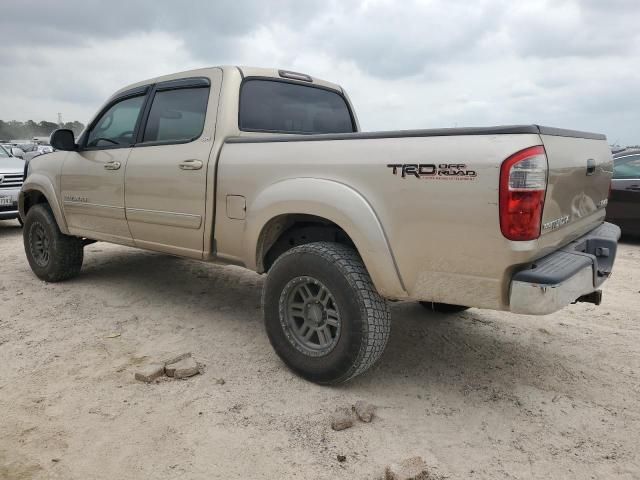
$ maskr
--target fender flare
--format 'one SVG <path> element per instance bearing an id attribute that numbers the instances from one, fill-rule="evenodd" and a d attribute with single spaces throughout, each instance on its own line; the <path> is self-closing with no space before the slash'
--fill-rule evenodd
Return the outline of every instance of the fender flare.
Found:
<path id="1" fill-rule="evenodd" d="M 56 221 L 61 232 L 68 235 L 69 233 L 65 219 L 56 195 L 54 186 L 50 179 L 46 176 L 38 173 L 32 173 L 24 182 L 19 195 L 19 210 L 21 217 L 25 218 L 24 202 L 26 193 L 37 191 L 45 197 L 54 215 Z"/>
<path id="2" fill-rule="evenodd" d="M 256 271 L 259 263 L 257 256 L 260 248 L 259 242 L 264 229 L 272 219 L 283 215 L 296 214 L 306 214 L 321 217 L 334 223 L 344 230 L 354 243 L 379 293 L 384 297 L 397 299 L 409 297 L 404 285 L 385 231 L 372 206 L 361 194 L 349 186 L 333 180 L 303 177 L 283 180 L 272 184 L 259 193 L 247 207 L 245 257 L 248 261 L 246 266 Z"/>

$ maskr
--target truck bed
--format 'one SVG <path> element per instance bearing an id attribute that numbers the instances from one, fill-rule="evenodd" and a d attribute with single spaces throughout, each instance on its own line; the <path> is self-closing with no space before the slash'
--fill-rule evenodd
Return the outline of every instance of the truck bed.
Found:
<path id="1" fill-rule="evenodd" d="M 509 283 L 516 270 L 581 236 L 603 222 L 605 209 L 596 203 L 607 197 L 611 159 L 604 135 L 533 125 L 350 133 L 346 134 L 239 136 L 227 139 L 219 159 L 218 173 L 223 179 L 216 195 L 218 204 L 223 204 L 227 194 L 245 195 L 249 222 L 255 198 L 272 184 L 298 178 L 324 179 L 349 186 L 370 205 L 385 232 L 403 291 L 391 296 L 456 304 L 466 304 L 500 310 L 509 308 Z M 508 241 L 501 233 L 498 209 L 498 190 L 501 163 L 509 156 L 528 147 L 549 144 L 549 185 L 543 222 L 551 225 L 538 240 L 522 242 Z M 218 250 L 230 258 L 245 258 L 244 247 L 233 240 L 234 236 L 224 233 L 218 240 Z M 401 165 L 418 166 L 425 169 L 454 166 L 470 175 L 418 176 L 412 167 L 408 170 Z M 597 182 L 583 181 L 587 152 L 597 166 Z M 216 218 L 216 231 L 242 233 L 238 224 L 223 218 Z M 568 173 L 581 181 L 562 181 Z M 557 216 L 571 218 L 553 223 Z M 389 289 L 377 284 L 387 294 Z"/>

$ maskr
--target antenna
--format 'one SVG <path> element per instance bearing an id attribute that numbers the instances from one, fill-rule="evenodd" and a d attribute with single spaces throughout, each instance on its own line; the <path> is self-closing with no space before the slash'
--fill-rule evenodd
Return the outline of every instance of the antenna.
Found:
<path id="1" fill-rule="evenodd" d="M 62 115 L 59 111 L 58 114 L 58 123 L 59 127 L 63 128 L 61 127 L 63 127 L 62 116 Z"/>

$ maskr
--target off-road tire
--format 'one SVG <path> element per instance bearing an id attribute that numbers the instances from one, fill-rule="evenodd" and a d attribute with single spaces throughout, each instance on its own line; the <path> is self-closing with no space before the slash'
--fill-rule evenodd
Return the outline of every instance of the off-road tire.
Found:
<path id="1" fill-rule="evenodd" d="M 39 204 L 32 207 L 26 216 L 23 231 L 23 238 L 26 255 L 31 268 L 39 279 L 49 282 L 57 282 L 69 279 L 79 274 L 83 261 L 83 244 L 81 238 L 66 235 L 61 232 L 57 224 L 54 216 L 49 206 L 45 204 Z M 48 255 L 45 261 L 37 252 L 38 236 L 46 240 L 48 247 Z"/>
<path id="2" fill-rule="evenodd" d="M 269 271 L 264 287 L 262 300 L 266 330 L 273 348 L 287 366 L 302 377 L 313 382 L 326 385 L 342 383 L 366 371 L 382 356 L 390 334 L 390 315 L 387 302 L 377 292 L 359 255 L 353 248 L 333 242 L 318 242 L 298 246 L 286 252 L 277 259 Z M 288 285 L 300 278 L 315 278 L 329 290 L 339 313 L 340 333 L 336 336 L 335 345 L 328 353 L 313 356 L 302 351 L 288 333 L 285 321 L 286 293 Z"/>
<path id="3" fill-rule="evenodd" d="M 448 304 L 444 303 L 434 302 L 421 301 L 420 304 L 426 309 L 440 313 L 449 314 L 458 313 L 466 310 L 470 308 L 470 307 L 465 306 Z"/>

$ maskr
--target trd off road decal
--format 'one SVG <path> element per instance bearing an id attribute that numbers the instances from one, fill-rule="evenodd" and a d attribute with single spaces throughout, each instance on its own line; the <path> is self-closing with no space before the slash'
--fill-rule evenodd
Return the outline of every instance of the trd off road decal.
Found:
<path id="1" fill-rule="evenodd" d="M 475 180 L 477 177 L 477 172 L 468 168 L 466 164 L 388 164 L 387 167 L 392 169 L 392 175 L 399 175 L 403 178 L 414 177 L 421 179 L 446 180 Z"/>

